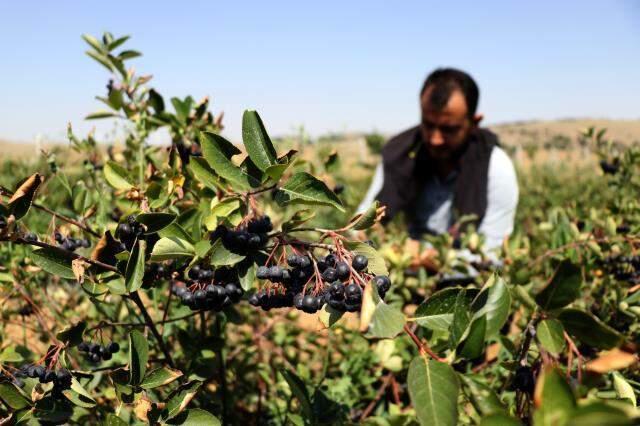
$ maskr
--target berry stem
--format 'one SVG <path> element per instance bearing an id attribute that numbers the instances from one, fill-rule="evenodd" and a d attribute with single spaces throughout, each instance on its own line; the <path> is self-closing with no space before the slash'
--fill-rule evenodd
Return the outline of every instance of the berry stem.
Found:
<path id="1" fill-rule="evenodd" d="M 446 359 L 440 357 L 436 354 L 425 344 L 416 336 L 413 330 L 409 326 L 405 324 L 404 326 L 404 330 L 411 338 L 418 348 L 422 357 L 428 355 L 432 358 L 440 362 L 445 362 Z"/>
<path id="2" fill-rule="evenodd" d="M 155 324 L 153 320 L 149 314 L 140 297 L 138 291 L 134 291 L 129 295 L 130 299 L 134 302 L 141 312 L 144 318 L 147 325 L 156 339 L 164 355 L 166 360 L 170 367 L 175 368 L 175 365 L 168 349 L 166 346 L 164 341 L 159 333 Z"/>

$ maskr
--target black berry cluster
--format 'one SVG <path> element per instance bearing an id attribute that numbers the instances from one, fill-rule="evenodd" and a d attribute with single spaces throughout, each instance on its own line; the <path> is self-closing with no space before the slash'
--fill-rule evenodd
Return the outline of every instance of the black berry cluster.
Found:
<path id="1" fill-rule="evenodd" d="M 246 223 L 246 225 L 242 225 L 235 229 L 230 229 L 223 225 L 218 226 L 211 235 L 211 240 L 214 241 L 221 237 L 224 247 L 235 253 L 246 255 L 257 251 L 265 246 L 269 239 L 268 234 L 273 228 L 270 217 L 265 215 L 265 216 L 253 218 Z"/>
<path id="2" fill-rule="evenodd" d="M 385 296 L 391 285 L 389 278 L 385 276 L 373 276 L 367 273 L 368 259 L 362 255 L 354 255 L 349 264 L 346 256 L 339 257 L 331 253 L 324 257 L 319 258 L 316 263 L 307 255 L 290 254 L 287 258 L 288 269 L 276 265 L 259 267 L 256 274 L 258 279 L 271 281 L 274 285 L 253 294 L 249 299 L 249 303 L 265 310 L 274 308 L 293 307 L 307 313 L 314 313 L 322 309 L 325 304 L 340 312 L 354 312 L 360 310 L 362 301 L 362 284 L 368 280 L 373 280 L 381 297 Z"/>
<path id="3" fill-rule="evenodd" d="M 609 273 L 615 278 L 620 281 L 626 281 L 632 284 L 640 284 L 640 256 L 636 255 L 637 256 L 611 256 L 604 259 L 602 263 Z"/>
<path id="4" fill-rule="evenodd" d="M 25 304 L 18 310 L 18 314 L 21 316 L 29 316 L 33 314 L 34 310 L 33 311 L 33 306 L 30 304 Z"/>
<path id="5" fill-rule="evenodd" d="M 37 378 L 40 383 L 49 383 L 53 382 L 54 386 L 53 391 L 54 394 L 58 394 L 62 391 L 71 387 L 72 379 L 72 375 L 67 369 L 63 368 L 59 369 L 56 371 L 52 369 L 47 369 L 41 365 L 27 364 L 29 365 L 22 366 L 15 375 L 16 380 L 14 383 L 19 386 L 24 385 L 24 383 L 20 379 L 24 377 L 33 378 Z"/>
<path id="6" fill-rule="evenodd" d="M 172 275 L 175 270 L 175 265 L 173 262 L 167 265 L 159 263 L 151 263 L 145 265 L 145 271 L 143 281 L 143 285 L 147 286 L 152 285 L 161 280 L 166 279 L 170 279 Z"/>
<path id="7" fill-rule="evenodd" d="M 617 173 L 619 169 L 619 161 L 616 157 L 612 163 L 602 160 L 600 162 L 600 166 L 604 173 L 613 175 Z"/>
<path id="8" fill-rule="evenodd" d="M 172 286 L 172 293 L 179 297 L 182 303 L 194 311 L 201 310 L 212 310 L 218 312 L 231 305 L 239 302 L 244 293 L 243 289 L 237 280 L 237 276 L 230 268 L 222 268 L 214 270 L 196 265 L 189 270 L 188 275 L 189 279 L 186 283 L 180 282 L 174 282 Z"/>
<path id="9" fill-rule="evenodd" d="M 106 361 L 111 359 L 113 354 L 117 353 L 120 349 L 119 343 L 115 342 L 111 342 L 105 346 L 95 343 L 87 342 L 83 342 L 78 345 L 78 351 L 85 353 L 87 360 L 93 363 L 98 363 L 102 360 Z"/>
<path id="10" fill-rule="evenodd" d="M 120 223 L 116 229 L 115 235 L 121 242 L 126 250 L 131 251 L 136 240 L 139 239 L 144 239 L 144 234 L 145 230 L 144 226 L 137 221 L 134 216 L 129 216 L 125 222 Z"/>
<path id="11" fill-rule="evenodd" d="M 74 251 L 80 247 L 87 248 L 91 245 L 89 239 L 77 239 L 70 237 L 66 237 L 57 231 L 54 235 L 55 239 L 58 244 L 58 246 L 64 250 L 70 251 Z M 37 241 L 37 236 L 33 239 Z M 34 236 L 36 234 L 31 234 Z M 27 237 L 24 238 L 27 239 Z"/>
<path id="12" fill-rule="evenodd" d="M 518 390 L 526 393 L 532 396 L 535 386 L 535 378 L 531 367 L 527 366 L 521 366 L 516 369 L 513 380 L 512 387 L 514 390 Z"/>

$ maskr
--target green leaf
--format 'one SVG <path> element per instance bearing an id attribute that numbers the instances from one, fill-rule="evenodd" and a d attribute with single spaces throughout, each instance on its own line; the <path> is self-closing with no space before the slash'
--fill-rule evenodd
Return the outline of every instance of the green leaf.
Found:
<path id="1" fill-rule="evenodd" d="M 122 45 L 124 43 L 131 37 L 127 35 L 119 38 L 111 42 L 108 46 L 108 50 L 111 51 Z"/>
<path id="2" fill-rule="evenodd" d="M 595 401 L 585 405 L 580 405 L 573 411 L 569 420 L 566 426 L 600 426 L 604 425 L 611 426 L 638 425 L 622 410 L 600 401 Z"/>
<path id="3" fill-rule="evenodd" d="M 242 132 L 243 142 L 249 156 L 255 165 L 263 172 L 268 168 L 276 164 L 277 155 L 273 145 L 268 135 L 261 119 L 256 111 L 246 110 L 243 115 Z"/>
<path id="4" fill-rule="evenodd" d="M 244 262 L 236 267 L 238 274 L 240 284 L 242 288 L 245 292 L 250 290 L 252 288 L 256 278 L 256 264 L 252 262 L 248 263 Z"/>
<path id="5" fill-rule="evenodd" d="M 455 349 L 465 336 L 465 333 L 469 327 L 471 322 L 470 307 L 471 300 L 469 302 L 466 292 L 468 291 L 464 289 L 458 293 L 453 311 L 453 316 L 450 328 L 449 329 L 449 345 L 451 349 Z"/>
<path id="6" fill-rule="evenodd" d="M 158 235 L 163 238 L 169 238 L 174 237 L 186 241 L 193 245 L 194 241 L 190 234 L 187 233 L 181 225 L 176 222 L 174 222 L 169 225 L 158 232 Z"/>
<path id="7" fill-rule="evenodd" d="M 161 367 L 150 372 L 146 376 L 140 385 L 144 389 L 151 389 L 162 386 L 166 385 L 174 381 L 183 375 L 181 371 L 173 369 L 166 367 Z"/>
<path id="8" fill-rule="evenodd" d="M 166 420 L 172 419 L 185 409 L 188 404 L 195 396 L 202 384 L 200 381 L 191 381 L 179 387 L 172 395 L 166 403 L 166 407 L 163 413 L 163 418 Z"/>
<path id="9" fill-rule="evenodd" d="M 142 213 L 137 216 L 136 219 L 139 223 L 141 223 L 147 227 L 146 234 L 149 234 L 157 232 L 163 229 L 169 225 L 175 220 L 176 216 L 175 214 L 169 213 L 154 212 L 152 213 Z"/>
<path id="10" fill-rule="evenodd" d="M 354 217 L 351 222 L 356 221 L 352 229 L 359 230 L 364 230 L 369 228 L 375 224 L 375 220 L 377 216 L 377 210 L 379 206 L 379 202 L 374 200 L 374 203 L 363 213 L 358 216 Z"/>
<path id="11" fill-rule="evenodd" d="M 382 338 L 392 338 L 401 333 L 406 322 L 404 314 L 398 308 L 388 305 L 381 300 L 377 305 L 370 322 L 368 333 L 371 337 Z"/>
<path id="12" fill-rule="evenodd" d="M 22 355 L 18 352 L 16 350 L 15 346 L 7 346 L 0 354 L 0 364 L 9 363 L 15 363 L 22 362 L 24 359 Z"/>
<path id="13" fill-rule="evenodd" d="M 83 339 L 83 334 L 86 328 L 87 324 L 85 321 L 77 321 L 79 322 L 74 322 L 64 327 L 61 331 L 56 334 L 56 338 L 62 342 L 67 344 L 70 346 L 75 346 L 81 343 Z"/>
<path id="14" fill-rule="evenodd" d="M 126 50 L 121 52 L 117 57 L 121 60 L 126 60 L 142 56 L 143 55 L 139 52 L 134 50 Z"/>
<path id="15" fill-rule="evenodd" d="M 302 412 L 304 418 L 311 420 L 313 419 L 313 413 L 311 401 L 308 391 L 303 381 L 292 371 L 282 369 L 280 371 L 288 384 L 294 397 L 298 399 Z"/>
<path id="16" fill-rule="evenodd" d="M 86 51 L 85 53 L 90 57 L 95 60 L 106 68 L 109 72 L 113 72 L 114 71 L 114 67 L 106 56 L 100 53 L 97 53 L 93 51 Z"/>
<path id="17" fill-rule="evenodd" d="M 231 157 L 240 152 L 229 141 L 216 134 L 208 132 L 202 132 L 199 139 L 202 147 L 203 155 L 207 162 L 215 173 L 239 188 L 244 190 L 261 186 L 261 181 L 256 179 L 231 161 Z"/>
<path id="18" fill-rule="evenodd" d="M 130 378 L 129 383 L 133 385 L 139 385 L 142 381 L 146 373 L 148 357 L 148 342 L 145 336 L 141 332 L 134 330 L 129 333 L 129 362 Z"/>
<path id="19" fill-rule="evenodd" d="M 213 190 L 219 190 L 224 188 L 224 185 L 214 171 L 209 165 L 205 159 L 201 157 L 191 157 L 189 163 L 189 168 L 194 175 L 196 180 L 203 184 L 207 187 Z"/>
<path id="20" fill-rule="evenodd" d="M 75 378 L 72 378 L 71 388 L 63 391 L 64 396 L 75 405 L 85 408 L 90 408 L 95 406 L 96 402 L 86 390 L 82 386 Z"/>
<path id="21" fill-rule="evenodd" d="M 537 426 L 560 426 L 565 425 L 576 405 L 575 398 L 569 385 L 558 371 L 551 367 L 547 367 L 538 378 L 535 390 L 534 399 L 537 408 L 534 412 L 534 424 Z"/>
<path id="22" fill-rule="evenodd" d="M 105 420 L 103 424 L 103 426 L 128 426 L 129 424 L 130 423 L 124 421 L 124 420 L 112 413 L 108 413 Z"/>
<path id="23" fill-rule="evenodd" d="M 361 254 L 368 258 L 368 265 L 367 269 L 369 273 L 376 275 L 383 275 L 388 276 L 389 274 L 383 257 L 372 247 L 366 243 L 358 242 L 347 242 L 346 245 L 348 249 L 352 251 L 354 255 Z"/>
<path id="24" fill-rule="evenodd" d="M 480 426 L 520 426 L 523 424 L 515 418 L 511 417 L 506 414 L 496 413 L 485 417 L 483 416 L 480 423 Z"/>
<path id="25" fill-rule="evenodd" d="M 482 417 L 495 413 L 507 413 L 507 408 L 498 397 L 494 390 L 487 385 L 475 379 L 464 374 L 459 374 L 458 376 L 463 386 L 463 390 L 479 415 Z"/>
<path id="26" fill-rule="evenodd" d="M 82 36 L 83 40 L 87 43 L 97 51 L 99 52 L 103 52 L 104 51 L 104 47 L 103 46 L 96 38 L 92 36 L 87 34 L 83 34 Z"/>
<path id="27" fill-rule="evenodd" d="M 618 398 L 625 399 L 629 400 L 635 408 L 637 406 L 637 402 L 634 389 L 625 379 L 619 372 L 615 371 L 612 373 L 614 389 L 618 397 Z"/>
<path id="28" fill-rule="evenodd" d="M 457 426 L 459 385 L 455 371 L 447 364 L 417 356 L 411 363 L 409 368 L 407 382 L 410 396 L 419 421 L 421 425 L 438 426 Z"/>
<path id="29" fill-rule="evenodd" d="M 536 337 L 544 349 L 553 354 L 558 355 L 563 351 L 565 346 L 564 334 L 564 329 L 561 322 L 555 319 L 544 319 L 536 326 Z"/>
<path id="30" fill-rule="evenodd" d="M 105 178 L 110 185 L 116 189 L 123 190 L 128 190 L 134 187 L 134 185 L 131 180 L 129 176 L 127 171 L 121 166 L 113 161 L 108 161 L 104 166 L 104 170 L 103 168 Z"/>
<path id="31" fill-rule="evenodd" d="M 111 118 L 118 117 L 118 115 L 116 112 L 101 110 L 102 111 L 97 111 L 93 113 L 91 113 L 86 116 L 85 115 L 85 120 L 93 120 L 98 119 Z"/>
<path id="32" fill-rule="evenodd" d="M 218 426 L 222 424 L 215 416 L 208 412 L 204 410 L 195 408 L 197 409 L 193 409 L 187 410 L 181 413 L 167 422 L 167 424 L 171 425 L 192 426 L 200 426 L 204 425 L 209 426 Z"/>
<path id="33" fill-rule="evenodd" d="M 539 293 L 535 297 L 536 302 L 545 310 L 552 310 L 561 308 L 573 302 L 580 294 L 580 289 L 582 282 L 582 277 L 580 268 L 569 261 L 565 259 L 559 266 L 549 284 Z"/>
<path id="34" fill-rule="evenodd" d="M 280 188 L 276 194 L 276 201 L 281 205 L 296 203 L 314 205 L 324 205 L 333 207 L 342 212 L 346 211 L 345 210 L 340 200 L 324 183 L 313 176 L 305 172 L 300 172 L 295 174 Z"/>
<path id="35" fill-rule="evenodd" d="M 55 247 L 50 247 L 34 250 L 31 255 L 31 258 L 35 264 L 47 272 L 67 279 L 76 279 L 71 266 L 73 258 L 66 250 L 59 249 Z"/>
<path id="36" fill-rule="evenodd" d="M 474 359 L 481 356 L 484 348 L 485 339 L 488 321 L 487 319 L 487 315 L 483 315 L 478 317 L 474 317 L 471 322 L 470 325 L 463 335 L 462 340 L 457 350 L 461 356 L 467 359 Z"/>
<path id="37" fill-rule="evenodd" d="M 337 311 L 327 304 L 325 304 L 323 308 L 318 312 L 318 318 L 325 327 L 329 328 L 336 324 L 343 316 L 345 312 Z"/>
<path id="38" fill-rule="evenodd" d="M 22 409 L 31 405 L 31 401 L 29 397 L 20 389 L 11 383 L 7 382 L 0 382 L 0 399 L 9 407 L 14 410 L 18 410 Z"/>
<path id="39" fill-rule="evenodd" d="M 414 316 L 415 320 L 420 326 L 428 328 L 432 330 L 447 331 L 452 323 L 456 300 L 459 293 L 463 290 L 460 288 L 446 288 L 431 295 L 426 301 L 419 305 L 415 312 Z"/>
<path id="40" fill-rule="evenodd" d="M 289 219 L 282 224 L 282 228 L 283 232 L 287 232 L 300 226 L 315 217 L 315 211 L 308 209 L 303 209 L 295 212 L 290 219 Z"/>
<path id="41" fill-rule="evenodd" d="M 211 265 L 216 266 L 226 266 L 233 265 L 243 260 L 246 257 L 229 251 L 229 250 L 225 248 L 221 240 L 219 238 L 213 245 L 211 249 L 210 256 L 210 261 Z"/>
<path id="42" fill-rule="evenodd" d="M 610 349 L 618 346 L 623 343 L 624 337 L 614 329 L 605 324 L 589 313 L 577 309 L 567 308 L 561 311 L 557 317 L 563 325 L 567 333 L 575 337 L 585 344 L 602 349 Z"/>
<path id="43" fill-rule="evenodd" d="M 145 262 L 146 240 L 139 240 L 137 245 L 135 245 L 127 263 L 125 274 L 125 286 L 128 292 L 133 292 L 139 289 L 142 285 L 145 269 Z"/>
<path id="44" fill-rule="evenodd" d="M 193 257 L 195 254 L 195 248 L 190 242 L 184 239 L 176 237 L 162 237 L 154 246 L 151 256 L 151 261 L 160 261 L 180 258 L 183 257 Z"/>
<path id="45" fill-rule="evenodd" d="M 509 289 L 503 279 L 497 275 L 493 275 L 483 287 L 471 304 L 472 311 L 475 311 L 473 318 L 478 318 L 482 316 L 486 316 L 486 333 L 485 338 L 489 338 L 498 333 L 504 324 L 508 317 L 510 312 L 511 300 Z"/>

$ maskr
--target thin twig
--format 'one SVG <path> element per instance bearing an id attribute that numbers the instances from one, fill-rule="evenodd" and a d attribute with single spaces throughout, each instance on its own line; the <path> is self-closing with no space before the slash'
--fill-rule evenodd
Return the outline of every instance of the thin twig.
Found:
<path id="1" fill-rule="evenodd" d="M 141 312 L 144 318 L 147 325 L 156 339 L 170 367 L 175 368 L 175 365 L 172 358 L 170 353 L 161 335 L 160 335 L 154 322 L 140 298 L 139 293 L 136 291 L 130 294 L 129 298 L 134 302 Z"/>

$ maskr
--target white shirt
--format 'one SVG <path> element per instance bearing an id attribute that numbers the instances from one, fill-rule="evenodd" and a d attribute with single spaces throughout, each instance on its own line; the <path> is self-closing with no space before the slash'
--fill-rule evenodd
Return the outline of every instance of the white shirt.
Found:
<path id="1" fill-rule="evenodd" d="M 491 250 L 500 247 L 504 238 L 512 234 L 519 193 L 517 179 L 513 163 L 504 150 L 495 145 L 491 153 L 488 172 L 487 205 L 486 211 L 478 230 L 485 237 L 484 250 Z M 447 232 L 453 221 L 452 206 L 455 175 L 442 181 L 435 176 L 428 182 L 420 196 L 418 205 L 421 211 L 416 214 L 417 220 L 424 220 L 425 227 L 439 234 Z M 381 162 L 377 167 L 368 191 L 358 208 L 359 213 L 364 212 L 371 204 L 382 187 L 384 179 L 383 168 Z"/>

